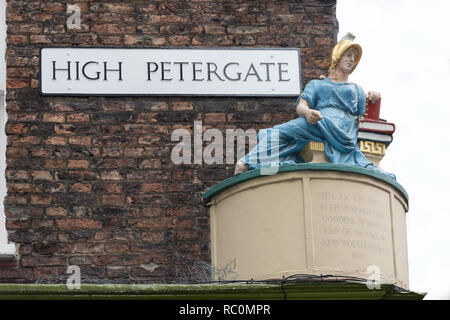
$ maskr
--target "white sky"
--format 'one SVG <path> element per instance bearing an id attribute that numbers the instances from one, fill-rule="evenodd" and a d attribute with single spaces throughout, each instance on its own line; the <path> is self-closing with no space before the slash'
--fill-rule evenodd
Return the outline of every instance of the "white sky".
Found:
<path id="1" fill-rule="evenodd" d="M 352 32 L 356 36 L 355 41 L 363 47 L 362 59 L 349 80 L 363 86 L 365 91 L 374 90 L 380 92 L 382 97 L 380 117 L 396 124 L 394 139 L 380 165 L 385 170 L 396 174 L 398 182 L 407 190 L 410 200 L 410 206 L 407 218 L 410 290 L 421 292 L 428 292 L 426 299 L 450 299 L 450 208 L 450 174 L 448 162 L 450 158 L 450 105 L 449 101 L 450 83 L 450 21 L 448 17 L 450 10 L 450 0 L 430 0 L 425 2 L 417 0 L 337 0 L 337 16 L 339 23 L 339 31 L 338 40 L 348 32 Z"/>

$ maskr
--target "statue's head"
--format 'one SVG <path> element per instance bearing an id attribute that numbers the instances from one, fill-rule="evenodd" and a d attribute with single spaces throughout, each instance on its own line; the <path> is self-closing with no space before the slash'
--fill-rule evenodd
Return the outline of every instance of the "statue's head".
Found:
<path id="1" fill-rule="evenodd" d="M 341 59 L 346 53 L 353 52 L 354 54 L 354 63 L 349 73 L 350 75 L 354 70 L 360 61 L 362 54 L 362 47 L 358 44 L 353 42 L 355 37 L 350 33 L 347 33 L 347 35 L 342 38 L 340 42 L 335 45 L 332 51 L 331 56 L 331 62 L 329 72 L 335 68 L 338 64 Z"/>

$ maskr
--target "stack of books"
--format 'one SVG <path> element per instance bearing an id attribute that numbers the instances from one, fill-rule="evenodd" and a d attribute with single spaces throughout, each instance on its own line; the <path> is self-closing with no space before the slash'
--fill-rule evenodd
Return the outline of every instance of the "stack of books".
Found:
<path id="1" fill-rule="evenodd" d="M 358 121 L 357 125 L 358 129 L 358 141 L 372 141 L 376 143 L 383 143 L 387 147 L 392 142 L 393 138 L 393 134 L 395 130 L 395 124 L 382 119 L 379 119 L 379 113 L 380 109 L 381 99 L 380 99 L 374 104 L 368 101 L 366 105 L 366 111 L 364 117 Z"/>

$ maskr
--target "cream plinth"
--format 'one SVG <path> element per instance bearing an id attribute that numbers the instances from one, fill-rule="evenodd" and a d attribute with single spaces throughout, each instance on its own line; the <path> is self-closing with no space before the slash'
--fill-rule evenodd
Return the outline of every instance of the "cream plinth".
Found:
<path id="1" fill-rule="evenodd" d="M 210 198 L 212 265 L 218 270 L 222 280 L 263 280 L 286 277 L 296 274 L 327 274 L 375 279 L 376 275 L 371 272 L 379 272 L 381 283 L 393 283 L 405 289 L 409 288 L 406 225 L 407 199 L 393 186 L 371 176 L 351 172 L 337 171 L 304 171 L 283 172 L 270 176 L 263 176 L 237 184 Z"/>

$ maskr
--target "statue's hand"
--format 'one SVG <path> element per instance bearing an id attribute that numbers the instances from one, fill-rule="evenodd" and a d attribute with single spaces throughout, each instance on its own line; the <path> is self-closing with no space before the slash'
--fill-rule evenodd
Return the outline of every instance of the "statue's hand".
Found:
<path id="1" fill-rule="evenodd" d="M 381 96 L 380 93 L 373 91 L 369 91 L 366 97 L 366 99 L 368 99 L 371 103 L 375 103 L 379 100 Z"/>
<path id="2" fill-rule="evenodd" d="M 322 119 L 322 117 L 319 111 L 315 110 L 309 109 L 308 110 L 304 115 L 307 121 L 312 124 L 315 124 Z"/>

